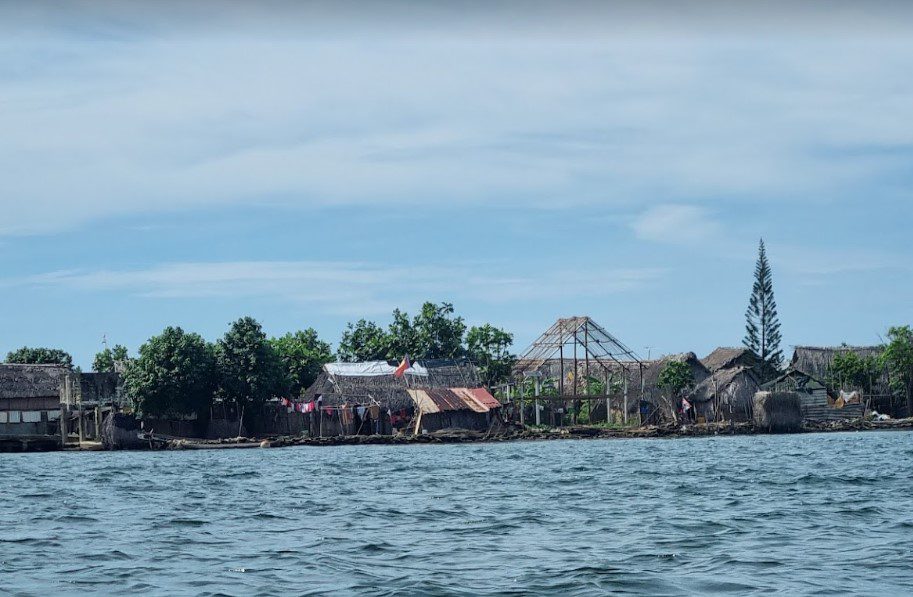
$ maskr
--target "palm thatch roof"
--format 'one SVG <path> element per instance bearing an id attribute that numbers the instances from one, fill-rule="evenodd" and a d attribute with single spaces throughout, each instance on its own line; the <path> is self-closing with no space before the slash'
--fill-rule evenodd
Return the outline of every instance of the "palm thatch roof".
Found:
<path id="1" fill-rule="evenodd" d="M 849 346 L 845 345 L 837 347 L 825 347 L 799 346 L 795 348 L 790 368 L 801 371 L 813 377 L 823 380 L 829 379 L 830 371 L 835 357 L 839 354 L 853 353 L 862 358 L 880 355 L 884 348 L 880 346 Z"/>
<path id="2" fill-rule="evenodd" d="M 712 372 L 727 368 L 741 366 L 751 367 L 760 364 L 762 360 L 749 349 L 744 347 L 719 347 L 701 360 L 703 365 Z"/>
<path id="3" fill-rule="evenodd" d="M 412 408 L 415 404 L 407 389 L 475 388 L 482 387 L 478 371 L 468 359 L 429 359 L 417 361 L 418 365 L 427 369 L 427 375 L 407 375 L 399 379 L 391 375 L 354 375 L 330 374 L 326 365 L 316 381 L 305 391 L 303 398 L 309 401 L 321 396 L 324 404 L 331 406 L 345 403 L 366 405 L 375 403 L 394 410 Z"/>
<path id="4" fill-rule="evenodd" d="M 714 372 L 695 387 L 691 394 L 690 400 L 700 403 L 721 398 L 725 395 L 731 397 L 735 394 L 742 394 L 745 399 L 750 402 L 754 394 L 760 390 L 760 384 L 752 368 L 743 366 L 720 369 Z"/>
<path id="5" fill-rule="evenodd" d="M 60 396 L 62 379 L 70 371 L 69 367 L 57 365 L 9 364 L 0 364 L 0 398 L 48 398 Z"/>

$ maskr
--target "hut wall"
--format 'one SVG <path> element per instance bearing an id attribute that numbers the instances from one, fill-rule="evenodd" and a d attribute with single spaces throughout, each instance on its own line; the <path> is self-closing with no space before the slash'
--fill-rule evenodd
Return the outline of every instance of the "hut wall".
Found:
<path id="1" fill-rule="evenodd" d="M 422 415 L 421 424 L 421 428 L 428 432 L 439 431 L 445 429 L 457 429 L 477 431 L 488 431 L 491 425 L 491 413 L 478 413 L 468 410 L 459 410 L 457 411 L 448 411 L 437 413 L 430 413 Z"/>

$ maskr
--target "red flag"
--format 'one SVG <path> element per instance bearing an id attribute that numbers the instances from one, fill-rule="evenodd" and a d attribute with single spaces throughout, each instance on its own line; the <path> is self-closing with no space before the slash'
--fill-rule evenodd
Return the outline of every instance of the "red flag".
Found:
<path id="1" fill-rule="evenodd" d="M 403 377 L 405 371 L 411 367 L 409 359 L 407 354 L 394 372 L 394 377 L 399 378 Z"/>

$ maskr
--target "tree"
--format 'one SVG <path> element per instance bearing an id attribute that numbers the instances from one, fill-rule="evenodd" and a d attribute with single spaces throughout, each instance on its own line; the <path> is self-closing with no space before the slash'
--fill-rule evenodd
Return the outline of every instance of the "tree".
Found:
<path id="1" fill-rule="evenodd" d="M 828 372 L 831 385 L 835 388 L 861 388 L 866 394 L 871 393 L 875 380 L 879 377 L 881 368 L 878 362 L 878 358 L 874 356 L 861 357 L 856 353 L 851 351 L 839 352 L 835 355 Z"/>
<path id="2" fill-rule="evenodd" d="M 888 332 L 888 341 L 881 356 L 881 362 L 889 370 L 892 390 L 897 394 L 906 397 L 908 416 L 913 416 L 913 328 L 906 326 L 891 327 Z"/>
<path id="3" fill-rule="evenodd" d="M 115 372 L 119 365 L 124 366 L 128 360 L 128 350 L 125 346 L 117 344 L 112 348 L 106 347 L 101 351 L 96 354 L 93 363 L 93 370 L 97 372 Z"/>
<path id="4" fill-rule="evenodd" d="M 72 367 L 72 356 L 63 350 L 40 347 L 33 348 L 27 347 L 24 347 L 8 353 L 6 359 L 6 363 L 25 364 L 54 364 Z"/>
<path id="5" fill-rule="evenodd" d="M 470 328 L 466 336 L 467 353 L 469 357 L 478 367 L 483 383 L 489 387 L 505 381 L 509 378 L 514 359 L 509 350 L 513 343 L 513 335 L 488 323 L 482 326 Z"/>
<path id="6" fill-rule="evenodd" d="M 282 366 L 288 390 L 292 396 L 297 396 L 314 382 L 319 374 L 323 364 L 333 361 L 333 355 L 330 345 L 326 342 L 319 340 L 317 332 L 311 327 L 305 330 L 287 334 L 281 337 L 271 339 L 270 342 Z"/>
<path id="7" fill-rule="evenodd" d="M 682 361 L 669 361 L 660 372 L 658 379 L 658 384 L 668 390 L 673 398 L 678 399 L 686 389 L 693 387 L 694 383 L 693 373 L 691 367 L 686 363 Z"/>
<path id="8" fill-rule="evenodd" d="M 389 348 L 390 340 L 386 332 L 375 323 L 361 319 L 355 324 L 349 323 L 343 334 L 338 350 L 338 357 L 341 361 L 350 362 L 381 360 L 386 359 Z"/>
<path id="9" fill-rule="evenodd" d="M 762 238 L 759 247 L 759 253 L 755 271 L 755 280 L 746 315 L 746 335 L 743 341 L 744 345 L 751 350 L 768 366 L 774 370 L 779 370 L 783 355 L 780 346 L 781 339 L 780 326 L 773 289 L 772 272 L 767 258 L 765 245 Z"/>
<path id="10" fill-rule="evenodd" d="M 466 330 L 466 326 L 462 317 L 454 317 L 454 306 L 450 303 L 443 302 L 438 305 L 427 301 L 422 307 L 421 311 L 413 320 L 413 327 L 416 339 L 416 344 L 410 356 L 429 359 L 440 358 L 454 358 L 463 355 L 463 336 Z M 401 358 L 399 354 L 392 358 Z"/>
<path id="11" fill-rule="evenodd" d="M 166 415 L 200 414 L 208 412 L 216 385 L 216 370 L 213 346 L 209 344 L 199 335 L 185 332 L 179 327 L 167 327 L 160 335 L 152 337 L 139 348 L 139 357 L 128 362 L 124 375 L 125 388 L 142 413 L 154 415 Z"/>
<path id="12" fill-rule="evenodd" d="M 233 323 L 216 347 L 216 357 L 219 374 L 220 392 L 222 396 L 235 402 L 240 412 L 245 405 L 262 405 L 267 399 L 282 393 L 285 381 L 280 361 L 273 346 L 268 340 L 259 323 L 251 317 L 243 317 Z"/>

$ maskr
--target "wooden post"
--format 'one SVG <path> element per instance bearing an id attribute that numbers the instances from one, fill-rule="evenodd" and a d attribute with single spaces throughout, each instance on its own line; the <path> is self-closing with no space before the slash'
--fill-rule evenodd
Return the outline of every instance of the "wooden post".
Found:
<path id="1" fill-rule="evenodd" d="M 623 410 L 624 408 L 623 417 L 624 425 L 628 425 L 628 381 L 626 373 L 624 376 L 624 387 Z"/>
<path id="2" fill-rule="evenodd" d="M 610 376 L 607 369 L 604 373 L 604 389 L 606 396 L 606 406 L 607 424 L 610 425 L 612 424 L 611 409 L 611 395 Z"/>
<path id="3" fill-rule="evenodd" d="M 83 408 L 80 402 L 78 412 L 78 439 L 80 447 L 84 440 L 83 419 Z"/>
<path id="4" fill-rule="evenodd" d="M 67 407 L 64 403 L 60 407 L 60 417 L 59 422 L 61 437 L 62 444 L 61 445 L 62 448 L 66 446 L 67 440 Z"/>
<path id="5" fill-rule="evenodd" d="M 540 424 L 540 406 L 539 399 L 541 389 L 540 380 L 538 374 L 535 378 L 535 417 L 535 422 L 538 427 Z"/>
<path id="6" fill-rule="evenodd" d="M 100 440 L 101 436 L 101 419 L 100 406 L 97 405 L 95 408 L 95 439 L 96 441 Z"/>

